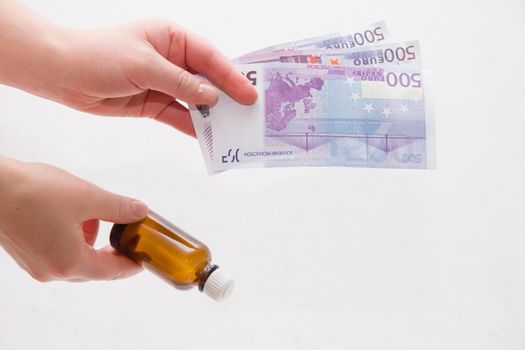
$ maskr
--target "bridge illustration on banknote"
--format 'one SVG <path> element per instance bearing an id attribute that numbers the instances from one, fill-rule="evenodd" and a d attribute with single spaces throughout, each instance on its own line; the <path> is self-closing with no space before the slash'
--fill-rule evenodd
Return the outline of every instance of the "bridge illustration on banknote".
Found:
<path id="1" fill-rule="evenodd" d="M 353 139 L 361 141 L 367 147 L 373 147 L 387 153 L 394 151 L 402 146 L 406 146 L 418 140 L 425 140 L 425 137 L 398 135 L 391 135 L 387 134 L 381 135 L 355 135 L 319 134 L 306 132 L 304 133 L 295 133 L 276 135 L 266 135 L 266 137 L 275 138 L 279 140 L 302 149 L 307 152 L 308 152 L 324 144 L 332 139 Z"/>
<path id="2" fill-rule="evenodd" d="M 421 141 L 426 139 L 424 122 L 406 121 L 397 121 L 357 120 L 341 119 L 337 120 L 329 119 L 320 120 L 318 119 L 313 121 L 307 118 L 299 119 L 300 118 L 291 121 L 286 129 L 277 132 L 267 128 L 265 137 L 286 143 L 299 148 L 307 152 L 311 151 L 329 142 L 334 141 L 354 140 L 362 143 L 366 148 L 367 155 L 370 147 L 382 151 L 386 154 L 416 142 Z"/>

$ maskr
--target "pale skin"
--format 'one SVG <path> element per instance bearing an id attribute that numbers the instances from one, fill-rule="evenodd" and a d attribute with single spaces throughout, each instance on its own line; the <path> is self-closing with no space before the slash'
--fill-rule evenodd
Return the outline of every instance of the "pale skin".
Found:
<path id="1" fill-rule="evenodd" d="M 210 104 L 217 100 L 217 89 L 197 76 L 196 73 L 206 76 L 212 84 L 243 104 L 253 104 L 258 96 L 249 82 L 236 70 L 227 58 L 204 39 L 166 20 L 149 20 L 95 30 L 75 30 L 61 27 L 50 22 L 29 8 L 15 1 L 0 0 L 0 84 L 8 85 L 89 113 L 108 116 L 146 117 L 165 123 L 188 135 L 195 135 L 189 112 L 177 99 L 193 104 Z M 120 223 L 136 222 L 148 214 L 148 206 L 137 200 L 109 192 L 62 170 L 48 165 L 22 162 L 0 155 L 0 244 L 24 270 L 39 281 L 65 280 L 69 281 L 108 280 L 127 277 L 141 271 L 139 267 L 107 246 L 99 250 L 92 248 L 98 233 L 99 220 Z"/>

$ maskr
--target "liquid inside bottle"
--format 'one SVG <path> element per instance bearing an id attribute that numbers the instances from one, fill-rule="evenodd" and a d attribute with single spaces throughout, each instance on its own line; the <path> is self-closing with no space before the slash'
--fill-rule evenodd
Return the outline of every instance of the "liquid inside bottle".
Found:
<path id="1" fill-rule="evenodd" d="M 135 262 L 150 270 L 178 289 L 188 289 L 196 286 L 215 300 L 223 300 L 232 292 L 234 280 L 211 262 L 211 254 L 208 248 L 202 243 L 154 212 L 150 212 L 146 218 L 139 222 L 124 225 L 115 223 L 111 231 L 110 240 L 113 247 Z"/>

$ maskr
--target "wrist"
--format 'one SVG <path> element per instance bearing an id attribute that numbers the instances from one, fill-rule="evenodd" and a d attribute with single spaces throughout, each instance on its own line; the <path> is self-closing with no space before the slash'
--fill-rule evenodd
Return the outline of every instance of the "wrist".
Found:
<path id="1" fill-rule="evenodd" d="M 63 94 L 63 82 L 67 73 L 67 56 L 68 38 L 67 31 L 60 28 L 49 28 L 43 32 L 26 44 L 17 43 L 12 45 L 17 46 L 7 50 L 7 55 L 4 59 L 0 61 L 6 70 L 0 69 L 0 83 L 12 86 L 36 95 L 56 100 Z"/>
<path id="2" fill-rule="evenodd" d="M 0 83 L 12 86 L 43 97 L 54 99 L 59 98 L 62 94 L 64 78 L 68 72 L 67 65 L 67 53 L 70 41 L 70 31 L 47 20 L 26 6 L 14 1 L 4 2 L 0 0 L 0 46 L 2 50 L 0 57 Z"/>

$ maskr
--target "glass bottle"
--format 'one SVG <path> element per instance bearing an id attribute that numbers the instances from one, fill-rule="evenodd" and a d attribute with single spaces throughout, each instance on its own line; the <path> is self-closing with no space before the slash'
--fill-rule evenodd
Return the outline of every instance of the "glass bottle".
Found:
<path id="1" fill-rule="evenodd" d="M 234 287 L 234 280 L 211 262 L 211 254 L 208 248 L 202 243 L 151 210 L 149 215 L 141 221 L 130 224 L 115 224 L 111 230 L 110 241 L 113 247 L 133 261 L 150 270 L 178 289 L 187 289 L 197 286 L 200 291 L 206 294 L 216 301 L 220 301 L 228 297 Z"/>

